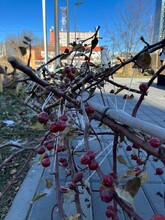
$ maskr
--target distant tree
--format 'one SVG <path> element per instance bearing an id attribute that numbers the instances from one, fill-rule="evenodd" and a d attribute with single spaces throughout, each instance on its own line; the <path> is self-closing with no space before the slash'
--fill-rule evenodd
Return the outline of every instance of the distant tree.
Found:
<path id="1" fill-rule="evenodd" d="M 153 22 L 152 23 L 154 11 L 153 8 L 153 0 L 126 0 L 122 2 L 124 3 L 120 3 L 116 9 L 114 15 L 113 15 L 109 18 L 108 25 L 106 25 L 105 29 L 105 33 L 104 37 L 111 46 L 112 50 L 115 51 L 119 52 L 123 52 L 126 54 L 134 53 L 140 49 L 140 45 L 142 45 L 140 38 L 143 34 L 143 36 L 147 42 L 151 43 L 152 40 Z"/>
<path id="2" fill-rule="evenodd" d="M 27 46 L 24 43 L 24 38 L 25 36 L 31 39 L 32 45 L 33 46 L 39 45 L 43 45 L 43 40 L 35 36 L 33 32 L 25 30 L 18 34 L 20 35 L 11 34 L 7 36 L 6 35 L 5 42 L 6 52 L 7 56 L 14 56 L 18 57 L 22 56 L 20 51 L 19 48 L 20 47 Z"/>

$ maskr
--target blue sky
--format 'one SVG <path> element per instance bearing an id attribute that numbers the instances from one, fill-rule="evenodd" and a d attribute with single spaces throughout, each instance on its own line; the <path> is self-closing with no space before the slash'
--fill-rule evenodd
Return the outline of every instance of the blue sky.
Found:
<path id="1" fill-rule="evenodd" d="M 0 17 L 0 42 L 5 41 L 5 36 L 12 34 L 18 35 L 23 30 L 33 31 L 36 36 L 42 36 L 43 27 L 42 22 L 42 0 L 0 0 L 0 10 L 1 8 Z M 123 0 L 82 0 L 83 4 L 76 7 L 77 16 L 76 17 L 76 21 L 79 31 L 94 31 L 95 27 L 99 25 L 103 27 L 113 13 L 115 8 L 118 3 Z M 48 33 L 51 26 L 54 26 L 54 0 L 46 0 L 47 24 Z M 70 22 L 70 30 L 74 32 L 74 4 L 79 1 L 73 0 L 68 0 L 69 4 Z M 59 0 L 59 8 L 60 6 L 64 7 L 66 4 L 66 0 Z M 61 18 L 59 26 L 61 28 Z"/>
<path id="2" fill-rule="evenodd" d="M 42 11 L 42 0 L 0 0 L 0 10 L 1 8 L 0 17 L 0 42 L 5 41 L 5 36 L 12 34 L 18 35 L 23 30 L 27 30 L 33 32 L 35 36 L 43 37 Z M 95 27 L 99 25 L 101 26 L 100 35 L 101 36 L 102 31 L 107 23 L 116 12 L 117 6 L 127 0 L 82 0 L 83 4 L 76 7 L 77 16 L 76 17 L 76 21 L 79 31 L 94 31 Z M 47 23 L 47 27 L 48 33 L 51 26 L 54 26 L 54 0 L 46 0 Z M 70 24 L 70 30 L 74 32 L 74 4 L 80 0 L 68 0 L 69 4 Z M 66 4 L 66 0 L 59 0 L 59 8 L 60 6 L 64 7 Z M 61 27 L 61 18 L 60 20 L 59 27 Z M 48 37 L 49 40 L 49 34 Z"/>

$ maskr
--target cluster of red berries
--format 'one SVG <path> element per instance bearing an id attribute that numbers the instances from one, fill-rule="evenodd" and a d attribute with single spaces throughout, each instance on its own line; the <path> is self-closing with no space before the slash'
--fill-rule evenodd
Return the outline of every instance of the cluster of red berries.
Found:
<path id="1" fill-rule="evenodd" d="M 85 154 L 81 156 L 80 160 L 81 164 L 88 165 L 89 169 L 91 170 L 95 170 L 99 167 L 99 163 L 96 161 L 95 156 L 95 152 L 91 150 L 88 150 Z"/>
<path id="2" fill-rule="evenodd" d="M 63 130 L 65 129 L 67 125 L 66 122 L 68 119 L 67 115 L 63 115 L 59 117 L 60 118 L 56 120 L 51 123 L 49 127 L 50 131 L 54 133 L 61 131 L 65 131 Z"/>
<path id="3" fill-rule="evenodd" d="M 46 144 L 42 146 L 41 146 L 37 149 L 37 153 L 41 155 L 43 155 L 43 159 L 42 159 L 41 163 L 43 167 L 47 167 L 50 166 L 50 160 L 48 154 L 46 153 L 46 149 L 50 151 L 54 148 L 54 146 L 53 142 L 50 142 Z"/>

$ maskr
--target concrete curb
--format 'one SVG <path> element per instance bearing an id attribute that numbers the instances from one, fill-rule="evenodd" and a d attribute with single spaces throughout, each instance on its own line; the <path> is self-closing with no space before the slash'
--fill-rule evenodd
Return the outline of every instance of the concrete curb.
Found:
<path id="1" fill-rule="evenodd" d="M 41 166 L 38 165 L 37 160 L 38 162 L 38 157 L 37 157 L 34 162 L 28 173 L 19 190 L 15 197 L 12 205 L 9 210 L 7 215 L 5 218 L 5 220 L 25 220 L 29 211 L 31 205 L 31 201 L 34 197 L 36 193 L 41 178 L 43 174 L 43 170 Z"/>

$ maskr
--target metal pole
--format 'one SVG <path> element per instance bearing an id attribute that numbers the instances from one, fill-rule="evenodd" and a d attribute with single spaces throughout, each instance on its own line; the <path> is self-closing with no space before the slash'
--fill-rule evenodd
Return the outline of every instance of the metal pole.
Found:
<path id="1" fill-rule="evenodd" d="M 74 5 L 74 25 L 75 39 L 76 42 L 76 33 L 77 29 L 76 24 L 76 6 L 82 5 L 84 3 L 82 2 L 76 2 Z"/>
<path id="2" fill-rule="evenodd" d="M 58 4 L 58 0 L 54 0 L 54 23 L 55 29 L 54 27 L 55 35 L 55 56 L 59 55 L 59 11 Z M 55 63 L 58 64 L 58 61 Z"/>
<path id="3" fill-rule="evenodd" d="M 74 6 L 74 26 L 75 38 L 75 42 L 76 40 L 76 3 Z"/>
<path id="4" fill-rule="evenodd" d="M 46 19 L 46 11 L 45 0 L 42 0 L 42 9 L 43 23 L 43 29 L 44 41 L 44 45 L 45 59 L 45 63 L 49 62 L 48 61 L 48 51 L 47 38 L 47 34 Z"/>
<path id="5" fill-rule="evenodd" d="M 67 12 L 66 10 L 67 16 L 67 47 L 69 50 L 70 36 L 70 30 L 69 17 L 69 7 L 68 0 L 66 0 L 66 4 Z"/>

